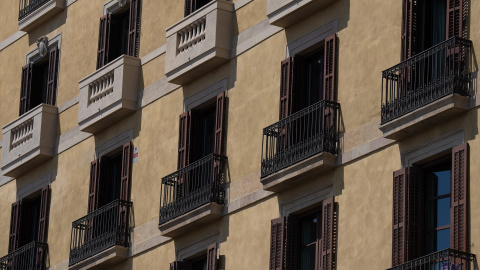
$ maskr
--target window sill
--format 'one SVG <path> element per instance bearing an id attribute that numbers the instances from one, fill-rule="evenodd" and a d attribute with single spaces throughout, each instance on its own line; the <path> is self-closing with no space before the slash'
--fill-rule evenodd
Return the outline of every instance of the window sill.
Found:
<path id="1" fill-rule="evenodd" d="M 56 136 L 58 125 L 58 111 L 57 107 L 45 104 L 41 104 L 3 127 L 2 153 L 1 164 L 3 175 L 12 177 L 16 177 L 30 170 L 35 166 L 37 166 L 45 160 L 54 156 L 54 152 Z"/>
<path id="2" fill-rule="evenodd" d="M 45 3 L 40 7 L 36 9 L 29 14 L 18 22 L 19 26 L 19 30 L 22 31 L 28 32 L 34 29 L 42 24 L 49 19 L 61 12 L 64 8 L 65 4 L 65 0 L 50 0 Z"/>
<path id="3" fill-rule="evenodd" d="M 230 55 L 233 26 L 233 18 L 234 6 L 232 2 L 223 0 L 217 0 L 209 3 L 166 30 L 167 39 L 165 69 L 168 82 L 182 85 L 202 75 L 213 68 L 217 67 L 226 61 L 230 59 Z"/>
<path id="4" fill-rule="evenodd" d="M 382 130 L 386 139 L 401 140 L 406 138 L 411 135 L 421 132 L 426 128 L 455 117 L 460 114 L 466 112 L 469 108 L 470 97 L 457 94 L 451 94 L 447 96 L 426 105 L 416 110 L 391 121 L 380 126 L 380 130 Z"/>
<path id="5" fill-rule="evenodd" d="M 79 103 L 78 122 L 81 131 L 88 132 L 93 134 L 119 121 L 125 116 L 135 111 L 137 106 L 138 86 L 140 71 L 140 59 L 125 55 L 120 56 L 120 57 L 99 69 L 79 82 L 80 93 L 79 96 Z"/>
<path id="6" fill-rule="evenodd" d="M 69 267 L 69 270 L 99 269 L 103 269 L 110 266 L 117 264 L 122 261 L 127 259 L 129 255 L 129 248 L 121 246 L 114 246 L 84 260 L 77 263 Z"/>
<path id="7" fill-rule="evenodd" d="M 283 190 L 297 186 L 303 182 L 313 178 L 310 176 L 334 169 L 336 165 L 337 156 L 327 152 L 323 152 L 306 159 L 286 168 L 262 178 L 261 181 L 264 190 L 275 192 L 279 192 Z"/>
<path id="8" fill-rule="evenodd" d="M 285 28 L 303 19 L 325 7 L 336 1 L 337 0 L 267 0 L 267 15 L 270 24 Z"/>
<path id="9" fill-rule="evenodd" d="M 173 237 L 177 237 L 203 225 L 208 224 L 213 221 L 217 219 L 221 218 L 224 206 L 214 203 L 208 203 L 196 209 L 178 217 L 159 225 L 159 229 L 162 236 Z"/>

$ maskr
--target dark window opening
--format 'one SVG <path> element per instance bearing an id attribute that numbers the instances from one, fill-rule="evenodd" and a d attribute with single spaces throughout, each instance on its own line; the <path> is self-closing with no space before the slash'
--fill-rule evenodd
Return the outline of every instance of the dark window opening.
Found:
<path id="1" fill-rule="evenodd" d="M 214 143 L 215 124 L 216 114 L 215 105 L 202 111 L 198 114 L 197 123 L 199 127 L 196 134 L 194 134 L 198 139 L 199 145 L 199 149 L 197 159 L 201 158 L 213 153 Z"/>
<path id="2" fill-rule="evenodd" d="M 304 95 L 305 99 L 304 103 L 306 107 L 310 106 L 322 100 L 323 99 L 324 67 L 324 53 L 323 49 L 310 55 L 305 58 L 305 80 L 306 84 L 304 89 L 305 93 Z"/>
<path id="3" fill-rule="evenodd" d="M 300 219 L 300 270 L 315 270 L 316 260 L 316 254 L 320 251 L 318 250 L 321 237 L 321 212 L 315 213 Z"/>
<path id="4" fill-rule="evenodd" d="M 43 103 L 47 103 L 47 89 L 48 71 L 48 67 L 49 63 L 48 59 L 41 59 L 44 60 L 34 64 L 32 72 L 33 76 L 32 81 L 32 95 L 30 103 L 32 109 L 38 105 Z"/>
<path id="5" fill-rule="evenodd" d="M 206 254 L 202 256 L 193 260 L 192 261 L 192 270 L 207 270 L 207 258 Z"/>
<path id="6" fill-rule="evenodd" d="M 451 161 L 449 160 L 426 169 L 425 170 L 426 189 L 425 204 L 425 221 L 426 226 L 425 243 L 425 254 L 428 254 L 448 248 L 450 248 L 450 215 L 451 193 Z"/>
<path id="7" fill-rule="evenodd" d="M 23 217 L 22 226 L 22 231 L 20 232 L 21 236 L 19 245 L 20 247 L 33 241 L 37 241 L 39 232 L 39 228 L 38 228 L 40 217 L 40 213 L 41 197 L 39 196 L 35 198 L 28 200 L 24 199 L 22 202 L 22 219 Z"/>
<path id="8" fill-rule="evenodd" d="M 120 198 L 121 173 L 122 167 L 122 154 L 121 152 L 109 157 L 103 157 L 101 167 L 102 165 L 102 171 L 103 177 L 101 177 L 101 182 L 103 193 L 99 202 L 99 207 L 101 207 L 116 200 Z"/>
<path id="9" fill-rule="evenodd" d="M 109 44 L 110 45 L 109 50 L 113 51 L 110 57 L 111 61 L 119 57 L 119 56 L 128 54 L 128 45 L 129 23 L 129 17 L 130 13 L 128 7 L 127 10 L 123 10 L 119 13 L 113 14 L 112 17 L 112 25 L 111 27 L 112 31 L 111 36 L 112 34 L 112 39 Z"/>
<path id="10" fill-rule="evenodd" d="M 421 26 L 419 30 L 422 32 L 417 36 L 422 39 L 419 44 L 418 53 L 432 47 L 444 41 L 445 41 L 446 29 L 446 0 L 426 0 L 419 3 L 424 6 L 420 7 L 423 12 L 419 13 L 422 15 L 419 19 Z"/>

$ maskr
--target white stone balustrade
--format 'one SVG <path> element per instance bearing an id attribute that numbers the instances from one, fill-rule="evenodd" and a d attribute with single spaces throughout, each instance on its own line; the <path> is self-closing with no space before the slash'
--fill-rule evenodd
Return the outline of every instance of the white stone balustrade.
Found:
<path id="1" fill-rule="evenodd" d="M 101 77 L 97 80 L 89 84 L 89 100 L 88 105 L 89 105 L 96 102 L 113 92 L 114 86 L 114 73 L 113 71 Z"/>
<path id="2" fill-rule="evenodd" d="M 182 53 L 205 39 L 206 21 L 206 17 L 202 17 L 202 18 L 189 25 L 183 29 L 178 33 L 179 37 L 178 53 Z"/>
<path id="3" fill-rule="evenodd" d="M 29 119 L 18 126 L 12 129 L 12 131 L 10 149 L 11 150 L 19 146 L 27 141 L 32 138 L 33 134 L 34 119 Z"/>

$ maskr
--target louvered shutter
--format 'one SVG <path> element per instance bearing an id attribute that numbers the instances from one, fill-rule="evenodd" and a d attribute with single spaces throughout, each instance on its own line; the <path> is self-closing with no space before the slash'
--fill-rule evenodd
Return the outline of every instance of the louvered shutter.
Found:
<path id="1" fill-rule="evenodd" d="M 48 224 L 49 218 L 50 202 L 50 198 L 51 192 L 50 185 L 48 185 L 41 189 L 41 201 L 40 210 L 39 215 L 40 213 L 39 222 L 39 226 L 38 241 L 42 243 L 46 243 L 48 238 Z"/>
<path id="2" fill-rule="evenodd" d="M 451 211 L 450 215 L 451 221 L 451 238 L 450 242 L 451 248 L 459 251 L 468 252 L 468 223 L 469 219 L 468 214 L 468 198 L 469 190 L 468 186 L 469 156 L 469 147 L 468 143 L 465 143 L 452 148 L 452 167 L 451 200 Z"/>
<path id="3" fill-rule="evenodd" d="M 29 63 L 22 68 L 21 92 L 20 100 L 19 113 L 20 116 L 30 110 L 31 97 L 33 73 L 32 75 L 33 65 L 33 63 Z"/>
<path id="4" fill-rule="evenodd" d="M 95 161 L 91 162 L 90 178 L 89 193 L 88 209 L 88 213 L 90 213 L 94 211 L 98 208 L 99 202 L 99 196 L 100 174 L 100 162 L 97 158 Z"/>
<path id="5" fill-rule="evenodd" d="M 282 61 L 281 66 L 281 73 L 280 96 L 279 120 L 281 120 L 287 117 L 296 112 L 304 107 L 302 93 L 305 91 L 301 91 L 302 82 L 304 81 L 302 77 L 303 73 L 303 58 L 299 56 L 290 57 Z"/>
<path id="6" fill-rule="evenodd" d="M 210 245 L 207 250 L 207 270 L 217 270 L 217 244 L 215 243 L 211 245 Z"/>
<path id="7" fill-rule="evenodd" d="M 10 253 L 14 251 L 19 248 L 20 236 L 20 231 L 22 212 L 21 210 L 22 206 L 22 201 L 18 201 L 12 204 L 11 217 L 10 227 L 9 242 L 8 252 Z"/>
<path id="8" fill-rule="evenodd" d="M 298 268 L 299 247 L 299 236 L 298 219 L 292 215 L 287 217 L 282 217 L 271 221 L 271 232 L 270 255 L 270 270 L 294 270 Z"/>
<path id="9" fill-rule="evenodd" d="M 321 251 L 321 255 L 320 261 L 321 265 L 320 269 L 329 270 L 333 270 L 333 255 L 335 244 L 335 227 L 334 229 L 335 209 L 334 198 L 332 197 L 323 201 L 322 212 L 322 230 L 321 237 L 322 237 L 320 249 Z"/>
<path id="10" fill-rule="evenodd" d="M 193 268 L 192 264 L 189 262 L 175 261 L 170 264 L 170 270 L 192 270 Z"/>
<path id="11" fill-rule="evenodd" d="M 122 165 L 121 180 L 120 199 L 123 200 L 128 201 L 130 198 L 131 173 L 131 166 L 132 148 L 133 146 L 131 142 L 128 142 L 123 145 L 122 158 Z"/>
<path id="12" fill-rule="evenodd" d="M 180 115 L 179 134 L 178 158 L 177 168 L 180 169 L 186 166 L 190 163 L 190 143 L 191 135 L 192 119 L 192 115 L 191 110 Z"/>
<path id="13" fill-rule="evenodd" d="M 214 153 L 218 155 L 222 155 L 224 152 L 224 132 L 225 134 L 224 128 L 226 119 L 226 99 L 225 92 L 221 92 L 217 97 L 216 108 L 216 117 L 215 132 Z"/>
<path id="14" fill-rule="evenodd" d="M 140 0 L 131 0 L 130 5 L 129 23 L 128 50 L 128 55 L 135 57 L 138 57 L 139 44 L 140 18 Z"/>
<path id="15" fill-rule="evenodd" d="M 406 190 L 407 190 L 406 169 L 402 167 L 402 169 L 393 173 L 393 207 L 392 250 L 392 266 L 400 265 L 406 262 L 406 216 L 407 201 Z"/>
<path id="16" fill-rule="evenodd" d="M 47 85 L 46 99 L 46 103 L 55 106 L 56 104 L 57 89 L 58 67 L 59 51 L 57 46 L 54 46 L 56 47 L 51 48 L 49 52 L 48 74 Z"/>
<path id="17" fill-rule="evenodd" d="M 337 35 L 333 34 L 325 39 L 324 60 L 325 58 L 324 65 L 324 83 L 323 100 L 335 101 L 336 78 L 336 69 L 337 47 L 336 49 L 337 43 Z"/>
<path id="18" fill-rule="evenodd" d="M 110 34 L 111 18 L 111 14 L 106 14 L 108 15 L 105 15 L 100 18 L 99 35 L 98 45 L 97 60 L 97 69 L 101 68 L 102 67 L 108 63 L 109 59 L 108 60 L 109 54 L 109 44 Z"/>
<path id="19" fill-rule="evenodd" d="M 417 53 L 417 19 L 419 18 L 421 3 L 417 0 L 403 0 L 402 7 L 402 24 L 401 47 L 401 60 L 403 61 L 413 56 Z"/>
<path id="20" fill-rule="evenodd" d="M 186 17 L 192 13 L 193 5 L 195 0 L 185 0 L 185 4 L 184 17 Z"/>
<path id="21" fill-rule="evenodd" d="M 406 169 L 407 175 L 406 174 L 407 186 L 407 195 L 406 204 L 407 202 L 406 214 L 408 218 L 406 225 L 407 240 L 406 247 L 406 259 L 409 261 L 418 258 L 423 255 L 424 237 L 424 204 L 425 200 L 424 195 L 424 186 L 423 173 L 421 169 L 417 167 L 410 167 Z"/>
<path id="22" fill-rule="evenodd" d="M 446 35 L 446 39 L 448 39 L 456 36 L 457 37 L 467 38 L 467 31 L 466 24 L 467 26 L 468 5 L 468 1 L 462 0 L 447 0 L 447 12 Z"/>

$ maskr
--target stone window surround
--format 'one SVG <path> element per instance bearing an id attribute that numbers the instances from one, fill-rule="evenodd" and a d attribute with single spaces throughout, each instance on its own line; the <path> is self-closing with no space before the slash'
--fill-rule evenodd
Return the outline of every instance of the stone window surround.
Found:
<path id="1" fill-rule="evenodd" d="M 43 187 L 52 183 L 52 174 L 51 172 L 39 178 L 38 178 L 32 182 L 21 188 L 17 190 L 17 201 L 22 199 L 27 198 L 40 192 Z"/>
<path id="2" fill-rule="evenodd" d="M 120 148 L 126 143 L 133 140 L 133 129 L 130 129 L 112 138 L 95 148 L 95 158 L 99 158 Z"/>
<path id="3" fill-rule="evenodd" d="M 103 15 L 110 14 L 108 13 L 112 14 L 116 12 L 122 8 L 122 7 L 119 6 L 118 1 L 119 0 L 111 0 L 104 4 L 103 9 Z M 127 4 L 128 3 L 132 0 L 127 0 Z"/>
<path id="4" fill-rule="evenodd" d="M 59 50 L 59 54 L 58 56 L 60 60 L 61 52 L 61 46 L 62 34 L 61 32 L 49 40 L 48 41 L 48 47 L 49 49 L 54 46 L 57 45 Z M 25 64 L 28 64 L 32 62 L 34 63 L 42 58 L 39 53 L 39 49 L 37 48 L 27 53 L 26 58 Z M 60 61 L 58 61 L 58 66 L 60 63 Z M 58 81 L 58 76 L 57 79 Z"/>
<path id="5" fill-rule="evenodd" d="M 338 20 L 336 19 L 326 24 L 303 36 L 287 44 L 286 49 L 286 58 L 315 48 L 323 45 L 326 38 L 338 32 Z"/>
<path id="6" fill-rule="evenodd" d="M 219 254 L 220 246 L 220 230 L 213 233 L 203 237 L 178 248 L 177 247 L 175 251 L 176 255 L 176 260 L 181 261 L 188 259 L 193 259 L 198 256 L 206 252 L 209 246 L 214 243 L 217 243 L 217 254 Z"/>
<path id="7" fill-rule="evenodd" d="M 287 216 L 298 212 L 311 207 L 317 205 L 321 207 L 320 203 L 324 200 L 329 198 L 333 196 L 333 183 L 329 183 L 329 184 L 322 186 L 304 193 L 280 204 L 280 216 Z"/>
<path id="8" fill-rule="evenodd" d="M 204 89 L 185 99 L 184 100 L 184 111 L 186 112 L 193 109 L 202 104 L 210 100 L 215 98 L 222 92 L 226 92 L 228 87 L 227 88 L 228 78 L 225 78 L 220 81 L 211 85 Z"/>

